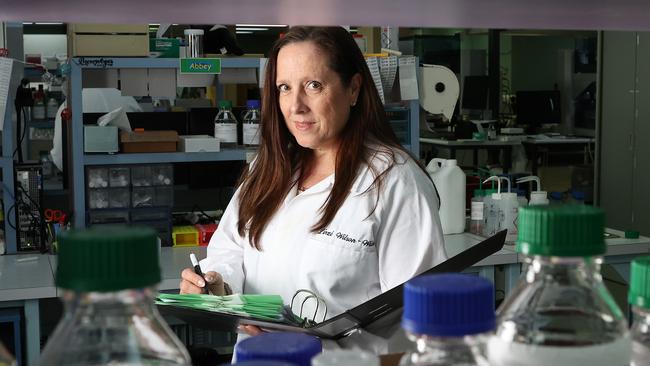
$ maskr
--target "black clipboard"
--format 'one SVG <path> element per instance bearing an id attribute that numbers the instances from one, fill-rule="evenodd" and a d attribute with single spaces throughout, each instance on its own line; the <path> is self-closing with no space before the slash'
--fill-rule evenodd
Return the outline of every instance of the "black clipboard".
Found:
<path id="1" fill-rule="evenodd" d="M 256 325 L 264 329 L 290 331 L 308 333 L 324 339 L 340 339 L 356 329 L 365 328 L 387 316 L 401 310 L 403 305 L 403 283 L 347 311 L 318 324 L 307 328 L 280 322 L 258 320 L 248 317 L 168 305 L 159 305 L 158 309 L 162 315 L 175 317 L 191 325 L 203 328 L 225 331 L 235 331 L 240 324 Z M 430 274 L 452 272 L 460 272 L 502 249 L 506 239 L 506 230 L 502 230 L 496 234 L 426 271 L 421 274 Z"/>

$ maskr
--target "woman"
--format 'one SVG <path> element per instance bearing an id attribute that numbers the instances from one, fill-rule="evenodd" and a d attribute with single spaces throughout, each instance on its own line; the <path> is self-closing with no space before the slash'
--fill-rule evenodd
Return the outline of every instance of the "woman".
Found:
<path id="1" fill-rule="evenodd" d="M 364 58 L 351 35 L 341 27 L 294 27 L 275 44 L 269 55 L 263 93 L 261 140 L 256 159 L 249 170 L 243 174 L 240 185 L 209 244 L 207 256 L 201 263 L 212 294 L 245 293 L 280 294 L 288 305 L 296 291 L 307 288 L 323 299 L 327 306 L 327 317 L 339 314 L 409 279 L 446 259 L 438 212 L 438 200 L 434 185 L 424 170 L 399 143 L 389 124 Z M 181 293 L 199 293 L 206 284 L 190 268 L 182 272 Z M 255 327 L 245 327 L 249 335 L 259 332 Z"/>

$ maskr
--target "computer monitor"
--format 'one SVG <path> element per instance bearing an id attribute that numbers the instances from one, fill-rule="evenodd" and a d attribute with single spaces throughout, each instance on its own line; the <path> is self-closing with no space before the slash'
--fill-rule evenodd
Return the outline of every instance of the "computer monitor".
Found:
<path id="1" fill-rule="evenodd" d="M 517 125 L 528 125 L 527 133 L 536 133 L 539 127 L 544 124 L 558 124 L 561 122 L 560 99 L 560 92 L 557 90 L 545 90 L 541 91 L 518 91 L 516 94 L 516 103 Z"/>
<path id="2" fill-rule="evenodd" d="M 482 111 L 487 109 L 489 89 L 489 77 L 485 75 L 478 76 L 465 76 L 463 84 L 462 97 L 462 109 Z"/>

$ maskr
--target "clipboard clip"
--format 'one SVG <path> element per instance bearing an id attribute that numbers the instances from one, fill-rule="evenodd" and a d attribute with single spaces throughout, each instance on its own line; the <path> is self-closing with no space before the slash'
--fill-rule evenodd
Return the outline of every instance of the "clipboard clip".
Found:
<path id="1" fill-rule="evenodd" d="M 311 320 L 312 323 L 316 323 L 316 318 L 318 314 L 319 308 L 322 303 L 323 310 L 322 314 L 321 322 L 325 320 L 327 315 L 327 305 L 322 298 L 312 291 L 305 289 L 300 289 L 293 295 L 290 306 L 291 311 L 295 313 L 294 304 L 299 297 L 304 296 L 303 300 L 300 304 L 300 310 L 298 314 L 299 317 L 308 320 Z M 313 314 L 310 319 L 308 319 L 309 317 L 303 314 L 305 304 L 310 300 L 315 301 L 316 306 Z"/>

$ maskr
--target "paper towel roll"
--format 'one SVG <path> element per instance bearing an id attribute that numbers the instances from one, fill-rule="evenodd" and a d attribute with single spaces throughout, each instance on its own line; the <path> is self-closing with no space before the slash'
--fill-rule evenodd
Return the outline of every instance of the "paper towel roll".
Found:
<path id="1" fill-rule="evenodd" d="M 449 69 L 443 66 L 437 65 L 425 65 L 420 68 L 422 79 L 419 84 L 420 104 L 427 112 L 434 114 L 442 114 L 450 121 L 456 104 L 458 100 L 460 88 L 458 80 L 455 74 Z"/>

